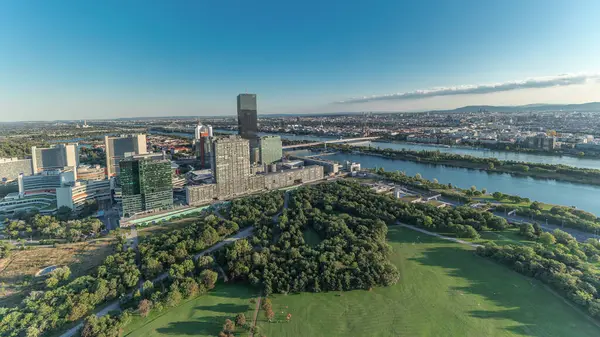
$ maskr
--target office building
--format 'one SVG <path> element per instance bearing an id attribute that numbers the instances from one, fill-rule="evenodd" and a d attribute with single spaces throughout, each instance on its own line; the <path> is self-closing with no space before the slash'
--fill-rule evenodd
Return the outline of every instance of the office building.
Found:
<path id="1" fill-rule="evenodd" d="M 217 195 L 232 196 L 246 193 L 248 186 L 248 178 L 250 175 L 249 141 L 234 135 L 228 137 L 218 138 L 213 141 L 211 155 L 213 176 L 217 184 Z"/>
<path id="2" fill-rule="evenodd" d="M 212 132 L 212 127 L 203 125 L 199 122 L 195 128 L 194 139 L 194 147 L 196 154 L 196 156 L 199 160 L 202 166 L 205 167 L 210 164 L 210 159 Z"/>
<path id="3" fill-rule="evenodd" d="M 91 180 L 89 181 L 79 181 L 57 188 L 56 190 L 57 208 L 65 206 L 77 212 L 81 210 L 87 202 L 94 201 L 98 203 L 104 203 L 109 204 L 111 197 L 110 180 Z"/>
<path id="4" fill-rule="evenodd" d="M 0 199 L 0 215 L 10 215 L 16 212 L 36 209 L 42 214 L 54 214 L 60 207 L 65 206 L 70 208 L 74 211 L 78 211 L 84 206 L 86 202 L 94 200 L 100 205 L 103 203 L 109 204 L 111 194 L 110 181 L 106 180 L 86 181 L 75 181 L 75 170 L 70 169 L 66 170 L 60 170 L 47 170 L 35 175 L 27 176 L 21 174 L 18 179 L 19 192 L 11 193 L 2 199 Z"/>
<path id="5" fill-rule="evenodd" d="M 253 141 L 257 138 L 258 129 L 257 120 L 257 102 L 255 94 L 239 94 L 237 97 L 237 109 L 238 125 L 239 135 L 243 138 L 248 140 Z"/>
<path id="6" fill-rule="evenodd" d="M 30 194 L 40 192 L 42 191 L 54 193 L 56 189 L 64 185 L 72 183 L 76 181 L 75 171 L 71 169 L 67 170 L 62 170 L 57 169 L 53 170 L 45 170 L 38 174 L 29 176 L 19 175 L 18 180 L 19 194 Z"/>
<path id="7" fill-rule="evenodd" d="M 265 136 L 260 138 L 259 147 L 259 161 L 264 165 L 269 165 L 275 162 L 280 161 L 283 155 L 282 150 L 282 142 L 280 136 Z"/>
<path id="8" fill-rule="evenodd" d="M 78 144 L 61 144 L 59 145 L 55 145 L 48 148 L 44 148 L 32 147 L 32 169 L 33 175 L 48 169 L 62 169 L 66 167 L 76 168 L 79 164 L 79 155 Z"/>
<path id="9" fill-rule="evenodd" d="M 119 162 L 120 169 L 119 178 L 121 186 L 121 195 L 123 215 L 128 217 L 141 212 L 168 209 L 173 207 L 173 193 L 171 163 L 167 160 L 163 159 L 156 159 L 146 156 L 133 156 Z"/>
<path id="10" fill-rule="evenodd" d="M 135 155 L 147 154 L 146 135 L 144 134 L 138 134 L 136 135 L 130 135 L 118 137 L 113 137 L 105 136 L 105 144 L 106 162 L 107 176 L 110 178 L 119 174 L 119 162 L 125 158 Z"/>
<path id="11" fill-rule="evenodd" d="M 0 158 L 0 179 L 4 182 L 16 180 L 20 174 L 27 176 L 32 175 L 32 160 L 30 159 L 4 158 Z"/>

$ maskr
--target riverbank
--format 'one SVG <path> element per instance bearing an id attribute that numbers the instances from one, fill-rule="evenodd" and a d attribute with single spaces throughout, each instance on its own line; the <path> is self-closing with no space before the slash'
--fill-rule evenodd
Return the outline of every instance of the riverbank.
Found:
<path id="1" fill-rule="evenodd" d="M 504 161 L 493 158 L 485 158 L 456 154 L 444 153 L 437 151 L 418 151 L 385 149 L 360 146 L 334 145 L 329 146 L 344 152 L 357 151 L 364 154 L 381 156 L 386 158 L 410 161 L 427 164 L 440 165 L 484 171 L 494 173 L 509 174 L 524 177 L 529 177 L 537 179 L 548 179 L 580 184 L 600 185 L 600 170 L 579 168 L 563 165 L 559 165 L 509 161 Z"/>

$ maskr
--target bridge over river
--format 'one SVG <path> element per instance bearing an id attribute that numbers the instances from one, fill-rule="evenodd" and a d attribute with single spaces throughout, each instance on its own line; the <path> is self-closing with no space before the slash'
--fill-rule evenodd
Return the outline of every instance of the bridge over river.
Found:
<path id="1" fill-rule="evenodd" d="M 285 150 L 290 149 L 304 148 L 329 144 L 350 143 L 369 141 L 378 139 L 381 137 L 363 137 L 359 138 L 338 139 L 323 141 L 308 143 L 290 145 L 281 147 Z"/>

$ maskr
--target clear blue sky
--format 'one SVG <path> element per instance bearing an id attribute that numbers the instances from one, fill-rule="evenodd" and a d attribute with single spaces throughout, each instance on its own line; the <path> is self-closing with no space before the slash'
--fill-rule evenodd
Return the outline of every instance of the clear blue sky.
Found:
<path id="1" fill-rule="evenodd" d="M 531 77 L 552 76 L 567 73 L 598 73 L 600 69 L 600 1 L 527 0 L 483 1 L 299 1 L 43 1 L 9 0 L 0 5 L 0 121 L 14 120 L 103 118 L 134 116 L 235 114 L 235 95 L 246 91 L 259 94 L 259 113 L 382 110 L 449 107 L 481 101 L 511 104 L 522 103 L 524 98 L 510 92 L 499 98 L 493 95 L 463 95 L 441 98 L 390 101 L 353 104 L 331 104 L 352 97 L 409 92 L 423 89 L 517 81 Z M 593 100 L 593 92 L 583 97 L 565 85 L 562 100 Z M 534 95 L 532 100 L 543 101 L 544 95 Z"/>

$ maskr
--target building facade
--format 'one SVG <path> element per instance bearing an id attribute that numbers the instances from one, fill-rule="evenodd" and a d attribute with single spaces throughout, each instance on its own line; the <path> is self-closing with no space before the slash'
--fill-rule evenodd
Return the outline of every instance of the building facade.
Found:
<path id="1" fill-rule="evenodd" d="M 217 184 L 217 191 L 218 195 L 235 195 L 244 194 L 248 189 L 248 178 L 250 174 L 249 142 L 245 139 L 235 136 L 216 138 L 212 143 L 212 154 L 211 158 L 213 163 L 211 165 L 214 178 Z"/>
<path id="2" fill-rule="evenodd" d="M 81 210 L 86 202 L 93 200 L 97 202 L 109 202 L 111 198 L 110 180 L 91 180 L 89 181 L 78 181 L 70 185 L 57 188 L 56 190 L 57 208 L 65 206 L 75 211 Z"/>
<path id="3" fill-rule="evenodd" d="M 282 142 L 280 136 L 265 136 L 260 138 L 259 148 L 259 152 L 260 162 L 264 165 L 268 165 L 281 160 L 283 155 L 282 148 Z"/>
<path id="4" fill-rule="evenodd" d="M 237 108 L 238 126 L 239 134 L 242 138 L 250 140 L 256 140 L 258 131 L 257 118 L 257 105 L 256 94 L 239 94 L 237 97 Z"/>
<path id="5" fill-rule="evenodd" d="M 158 210 L 173 208 L 173 191 L 171 165 L 169 161 L 164 159 L 140 158 L 133 157 L 120 161 L 120 171 L 119 178 L 121 186 L 121 195 L 123 214 L 127 217 L 140 212 Z"/>
<path id="6" fill-rule="evenodd" d="M 32 175 L 32 160 L 30 159 L 4 158 L 0 158 L 0 179 L 4 182 L 16 180 L 20 174 L 27 176 Z"/>
<path id="7" fill-rule="evenodd" d="M 136 135 L 130 135 L 118 137 L 113 137 L 105 136 L 105 143 L 106 165 L 107 175 L 109 178 L 118 175 L 120 169 L 119 162 L 125 158 L 135 155 L 147 154 L 146 135 L 144 134 L 138 134 Z"/>
<path id="8" fill-rule="evenodd" d="M 33 174 L 35 174 L 50 169 L 62 169 L 66 167 L 76 168 L 79 164 L 79 153 L 78 144 L 61 144 L 45 148 L 32 147 L 32 157 L 31 161 Z"/>
<path id="9" fill-rule="evenodd" d="M 322 166 L 315 165 L 266 174 L 254 175 L 247 177 L 248 182 L 247 184 L 248 188 L 243 194 L 258 192 L 262 190 L 269 190 L 282 188 L 313 181 L 322 180 L 324 177 L 324 170 Z M 189 205 L 197 205 L 211 202 L 216 199 L 226 199 L 234 196 L 220 193 L 217 182 L 216 184 L 208 184 L 186 187 L 186 200 Z"/>

